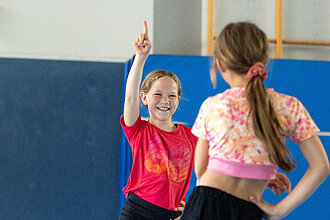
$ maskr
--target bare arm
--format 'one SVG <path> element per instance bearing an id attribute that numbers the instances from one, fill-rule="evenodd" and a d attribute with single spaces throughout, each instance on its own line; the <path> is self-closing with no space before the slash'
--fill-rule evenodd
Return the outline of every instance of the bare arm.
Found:
<path id="1" fill-rule="evenodd" d="M 284 198 L 281 202 L 276 205 L 271 205 L 263 201 L 254 201 L 256 200 L 250 197 L 251 201 L 255 203 L 267 214 L 268 218 L 272 220 L 284 218 L 286 216 L 298 206 L 311 196 L 313 193 L 327 177 L 330 171 L 328 158 L 325 151 L 323 146 L 320 140 L 317 136 L 313 136 L 313 137 L 309 139 L 302 142 L 299 146 L 304 156 L 309 163 L 309 167 L 304 175 L 297 185 L 289 195 Z"/>
<path id="2" fill-rule="evenodd" d="M 209 142 L 206 140 L 201 139 L 199 138 L 196 146 L 195 155 L 195 171 L 197 179 L 199 179 L 207 169 L 209 156 L 208 152 L 209 146 Z"/>
<path id="3" fill-rule="evenodd" d="M 127 79 L 125 95 L 124 112 L 124 121 L 127 126 L 132 126 L 136 121 L 140 113 L 139 110 L 139 99 L 140 101 L 139 91 L 143 70 L 144 65 L 149 54 L 151 49 L 151 43 L 149 39 L 147 24 L 144 20 L 144 34 L 140 34 L 139 38 L 138 38 L 132 43 L 136 51 L 136 55 L 132 66 Z"/>

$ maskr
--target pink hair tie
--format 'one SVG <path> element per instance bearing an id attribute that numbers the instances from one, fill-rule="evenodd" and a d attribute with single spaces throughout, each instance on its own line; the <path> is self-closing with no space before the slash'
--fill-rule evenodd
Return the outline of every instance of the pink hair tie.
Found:
<path id="1" fill-rule="evenodd" d="M 250 80 L 254 77 L 259 75 L 259 77 L 260 75 L 263 81 L 267 78 L 267 70 L 266 72 L 264 65 L 260 62 L 258 62 L 251 67 L 250 68 L 247 74 L 248 79 Z"/>

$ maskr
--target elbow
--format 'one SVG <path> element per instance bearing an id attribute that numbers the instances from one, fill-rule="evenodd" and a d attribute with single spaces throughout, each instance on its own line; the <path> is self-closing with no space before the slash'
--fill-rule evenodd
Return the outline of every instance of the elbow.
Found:
<path id="1" fill-rule="evenodd" d="M 323 176 L 322 176 L 325 181 L 328 177 L 330 173 L 330 169 L 329 166 L 323 169 Z"/>
<path id="2" fill-rule="evenodd" d="M 327 178 L 330 174 L 330 166 L 328 162 L 324 169 L 326 171 L 324 171 L 326 175 Z"/>
<path id="3" fill-rule="evenodd" d="M 203 169 L 201 168 L 195 167 L 195 171 L 196 177 L 197 179 L 201 179 L 200 178 L 204 173 L 206 170 L 207 169 Z"/>
<path id="4" fill-rule="evenodd" d="M 201 173 L 199 171 L 195 170 L 195 174 L 197 179 L 200 179 L 201 175 Z"/>
<path id="5" fill-rule="evenodd" d="M 322 179 L 326 180 L 325 179 L 330 175 L 330 169 L 329 162 L 325 163 L 321 166 L 319 167 L 320 173 L 322 177 Z"/>

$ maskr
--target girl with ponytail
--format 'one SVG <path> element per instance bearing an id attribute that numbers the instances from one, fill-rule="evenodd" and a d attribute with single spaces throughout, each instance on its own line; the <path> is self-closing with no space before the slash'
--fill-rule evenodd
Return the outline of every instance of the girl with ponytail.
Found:
<path id="1" fill-rule="evenodd" d="M 252 23 L 246 22 L 230 23 L 222 30 L 215 43 L 213 68 L 211 72 L 211 79 L 214 87 L 216 87 L 216 71 L 220 70 L 222 76 L 231 88 L 205 100 L 201 107 L 192 130 L 193 134 L 199 138 L 196 148 L 195 157 L 195 170 L 199 183 L 189 198 L 186 205 L 182 220 L 206 219 L 231 220 L 254 220 L 264 218 L 274 220 L 283 218 L 308 198 L 330 174 L 329 162 L 323 146 L 316 134 L 319 130 L 307 111 L 297 98 L 276 92 L 265 87 L 264 82 L 268 76 L 265 67 L 268 61 L 268 41 L 265 33 Z M 278 168 L 288 172 L 296 168 L 296 163 L 290 152 L 285 145 L 285 138 L 298 144 L 310 167 L 294 189 L 279 204 L 271 205 L 261 199 L 262 195 L 268 183 L 275 179 Z"/>

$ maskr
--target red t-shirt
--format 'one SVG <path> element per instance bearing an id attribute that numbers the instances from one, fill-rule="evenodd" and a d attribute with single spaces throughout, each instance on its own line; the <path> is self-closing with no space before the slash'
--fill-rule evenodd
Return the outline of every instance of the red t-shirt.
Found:
<path id="1" fill-rule="evenodd" d="M 122 116 L 120 122 L 128 140 L 131 146 L 133 161 L 131 173 L 126 186 L 123 190 L 127 198 L 128 192 L 133 192 L 141 198 L 151 203 L 160 207 L 172 210 L 179 206 L 180 201 L 184 200 L 186 194 L 188 190 L 194 163 L 194 155 L 197 138 L 191 133 L 191 129 L 177 123 L 177 127 L 173 132 L 168 132 L 160 129 L 139 117 L 133 126 L 126 126 L 124 120 L 124 116 Z"/>

